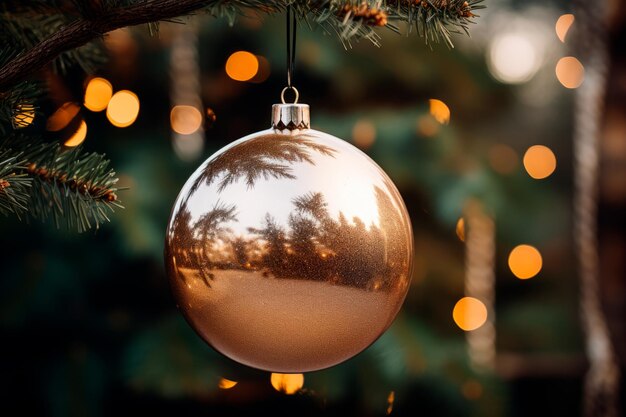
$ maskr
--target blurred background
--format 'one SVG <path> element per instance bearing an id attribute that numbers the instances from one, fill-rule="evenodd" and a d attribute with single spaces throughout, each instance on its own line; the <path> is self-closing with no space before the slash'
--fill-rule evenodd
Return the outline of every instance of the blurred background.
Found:
<path id="1" fill-rule="evenodd" d="M 99 231 L 77 234 L 46 224 L 20 224 L 12 218 L 0 218 L 2 257 L 0 268 L 0 410 L 20 409 L 21 413 L 56 416 L 155 415 L 334 415 L 538 416 L 580 415 L 585 359 L 580 321 L 578 276 L 572 229 L 573 164 L 572 159 L 573 98 L 586 73 L 571 43 L 577 27 L 570 1 L 499 1 L 489 3 L 471 30 L 472 37 L 456 36 L 454 50 L 438 44 L 431 49 L 415 34 L 404 36 L 383 30 L 380 49 L 364 39 L 346 50 L 337 38 L 301 25 L 298 36 L 295 84 L 311 110 L 313 127 L 349 141 L 372 157 L 394 180 L 410 211 L 415 237 L 415 264 L 410 292 L 395 323 L 376 343 L 352 360 L 330 369 L 303 375 L 276 375 L 239 366 L 205 345 L 176 311 L 163 266 L 163 236 L 173 202 L 185 181 L 204 159 L 233 140 L 268 127 L 271 106 L 286 83 L 284 17 L 248 15 L 234 24 L 204 16 L 162 24 L 156 37 L 144 27 L 114 31 L 103 39 L 107 60 L 93 77 L 77 69 L 62 78 L 53 78 L 43 111 L 53 116 L 47 121 L 31 120 L 52 137 L 108 155 L 119 174 L 123 206 Z M 622 369 L 626 351 L 626 261 L 626 146 L 624 30 L 624 6 L 613 1 L 611 28 L 612 63 L 602 140 L 599 228 L 603 306 Z"/>

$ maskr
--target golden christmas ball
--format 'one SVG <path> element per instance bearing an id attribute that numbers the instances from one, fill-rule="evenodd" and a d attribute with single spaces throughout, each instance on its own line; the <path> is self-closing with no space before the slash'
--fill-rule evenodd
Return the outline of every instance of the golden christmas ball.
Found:
<path id="1" fill-rule="evenodd" d="M 245 137 L 220 150 L 203 163 L 185 184 L 175 203 L 166 232 L 165 258 L 170 284 L 179 309 L 190 324 L 207 343 L 226 356 L 248 366 L 273 372 L 292 373 L 319 370 L 343 362 L 367 348 L 390 326 L 401 306 L 409 288 L 413 253 L 413 241 L 410 220 L 399 192 L 381 168 L 361 151 L 343 140 L 309 128 L 308 106 L 300 104 L 274 105 L 272 128 Z"/>

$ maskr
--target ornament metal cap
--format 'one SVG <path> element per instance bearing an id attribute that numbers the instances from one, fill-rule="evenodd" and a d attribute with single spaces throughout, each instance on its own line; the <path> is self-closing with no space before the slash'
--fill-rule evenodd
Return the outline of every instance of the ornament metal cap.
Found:
<path id="1" fill-rule="evenodd" d="M 298 90 L 294 87 L 290 85 L 281 90 L 281 100 L 282 104 L 274 104 L 272 108 L 272 128 L 279 130 L 302 130 L 310 128 L 310 118 L 309 105 L 305 104 L 298 104 L 299 94 Z M 285 98 L 285 93 L 290 90 L 294 92 L 295 97 L 293 103 L 286 103 Z"/>
<path id="2" fill-rule="evenodd" d="M 305 104 L 299 104 L 295 103 L 291 104 L 274 104 L 272 107 L 272 128 L 280 130 L 302 130 L 310 128 L 310 116 L 309 105 Z"/>

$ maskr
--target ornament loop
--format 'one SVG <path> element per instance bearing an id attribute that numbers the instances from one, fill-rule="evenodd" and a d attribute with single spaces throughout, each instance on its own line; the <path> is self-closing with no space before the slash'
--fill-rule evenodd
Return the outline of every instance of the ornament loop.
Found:
<path id="1" fill-rule="evenodd" d="M 299 99 L 299 91 L 293 86 L 286 86 L 281 92 L 281 100 L 282 104 L 287 104 L 285 100 L 285 95 L 286 91 L 291 90 L 294 92 L 295 96 L 294 100 L 292 104 L 297 104 Z"/>

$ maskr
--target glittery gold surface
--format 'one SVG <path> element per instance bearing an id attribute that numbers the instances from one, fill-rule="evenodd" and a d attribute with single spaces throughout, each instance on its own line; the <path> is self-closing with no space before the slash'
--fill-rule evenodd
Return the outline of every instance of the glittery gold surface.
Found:
<path id="1" fill-rule="evenodd" d="M 268 130 L 243 138 L 209 158 L 186 183 L 175 204 L 166 234 L 165 257 L 170 283 L 179 308 L 192 326 L 205 341 L 228 357 L 252 367 L 277 372 L 305 372 L 329 367 L 356 355 L 377 339 L 389 326 L 400 308 L 409 286 L 412 255 L 412 237 L 409 219 L 400 195 L 385 173 L 368 157 L 350 144 L 324 133 L 309 129 L 294 131 Z"/>

